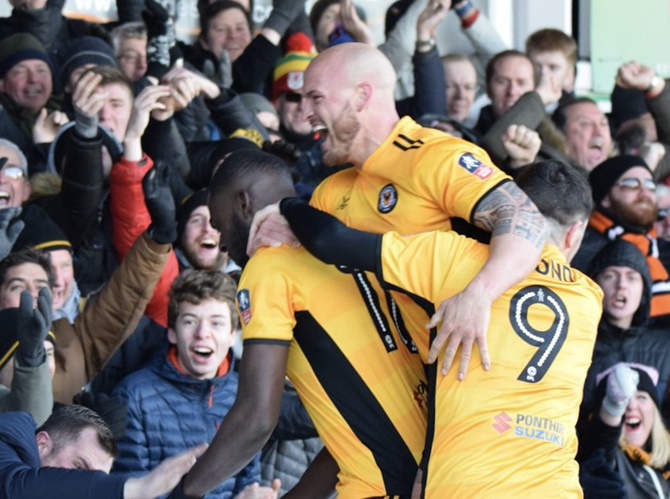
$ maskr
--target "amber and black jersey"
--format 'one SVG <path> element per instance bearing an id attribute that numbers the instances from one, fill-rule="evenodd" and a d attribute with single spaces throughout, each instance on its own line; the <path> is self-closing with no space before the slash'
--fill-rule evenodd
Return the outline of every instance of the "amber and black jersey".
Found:
<path id="1" fill-rule="evenodd" d="M 393 495 L 409 496 L 424 446 L 426 426 L 426 381 L 423 366 L 412 342 L 397 321 L 398 315 L 388 293 L 381 289 L 373 275 L 360 272 L 344 273 L 315 259 L 303 249 L 282 247 L 261 249 L 248 263 L 242 275 L 237 298 L 239 315 L 242 319 L 244 343 L 269 342 L 284 344 L 289 348 L 287 372 L 325 445 L 340 467 L 338 497 L 355 499 Z"/>

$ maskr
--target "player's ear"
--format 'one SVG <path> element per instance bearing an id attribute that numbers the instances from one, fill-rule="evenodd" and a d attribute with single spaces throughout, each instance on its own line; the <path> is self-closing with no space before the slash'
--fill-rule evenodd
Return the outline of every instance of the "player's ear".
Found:
<path id="1" fill-rule="evenodd" d="M 354 101 L 354 107 L 356 112 L 359 112 L 363 110 L 371 99 L 373 90 L 371 85 L 366 82 L 361 82 L 356 88 L 356 93 Z"/>
<path id="2" fill-rule="evenodd" d="M 244 220 L 252 220 L 255 213 L 251 196 L 248 190 L 245 189 L 238 192 L 236 197 L 235 208 L 238 215 Z"/>
<path id="3" fill-rule="evenodd" d="M 569 228 L 565 236 L 564 245 L 570 257 L 574 256 L 579 248 L 581 244 L 585 231 L 587 225 L 585 221 L 578 220 L 572 223 Z"/>

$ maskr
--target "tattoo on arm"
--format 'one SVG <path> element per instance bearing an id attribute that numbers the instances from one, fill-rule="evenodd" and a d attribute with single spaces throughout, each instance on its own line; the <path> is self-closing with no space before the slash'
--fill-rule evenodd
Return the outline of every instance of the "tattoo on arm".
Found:
<path id="1" fill-rule="evenodd" d="M 532 243 L 534 247 L 541 249 L 545 243 L 546 235 L 546 223 L 544 218 L 526 194 L 514 182 L 507 182 L 489 193 L 481 200 L 474 214 L 474 224 L 482 229 L 492 233 L 492 237 L 504 234 L 512 234 L 526 239 Z"/>

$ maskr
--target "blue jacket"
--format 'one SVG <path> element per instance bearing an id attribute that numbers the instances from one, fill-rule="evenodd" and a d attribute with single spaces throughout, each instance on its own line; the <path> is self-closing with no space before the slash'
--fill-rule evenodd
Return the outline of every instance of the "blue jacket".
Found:
<path id="1" fill-rule="evenodd" d="M 226 375 L 209 380 L 198 380 L 182 374 L 167 360 L 161 364 L 144 368 L 126 377 L 117 387 L 114 394 L 124 399 L 128 406 L 128 425 L 124 435 L 118 444 L 119 452 L 113 471 L 132 475 L 153 469 L 163 460 L 198 444 L 211 442 L 221 423 L 235 401 L 238 384 L 238 375 L 231 368 Z M 254 482 L 260 482 L 260 458 L 258 454 L 246 467 L 208 494 L 206 498 L 230 499 Z"/>
<path id="2" fill-rule="evenodd" d="M 29 413 L 19 412 L 0 413 L 0 497 L 5 499 L 89 499 L 93 497 L 97 499 L 123 499 L 124 477 L 118 476 L 111 476 L 99 471 L 69 470 L 58 468 L 40 468 L 40 459 L 35 434 L 35 423 Z"/>

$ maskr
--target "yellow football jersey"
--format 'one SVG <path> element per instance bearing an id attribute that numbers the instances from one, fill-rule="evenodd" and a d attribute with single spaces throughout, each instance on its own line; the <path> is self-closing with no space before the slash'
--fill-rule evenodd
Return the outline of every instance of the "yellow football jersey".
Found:
<path id="1" fill-rule="evenodd" d="M 344 273 L 313 258 L 307 250 L 284 247 L 263 248 L 249 261 L 242 274 L 237 297 L 238 311 L 242 320 L 244 342 L 281 342 L 289 347 L 287 374 L 295 386 L 321 438 L 340 467 L 338 497 L 355 499 L 393 495 L 409 496 L 424 446 L 426 426 L 426 383 L 425 372 L 415 347 L 405 333 L 399 334 L 390 309 L 390 296 L 381 289 L 373 275 L 359 272 Z"/>
<path id="2" fill-rule="evenodd" d="M 389 136 L 359 169 L 351 168 L 334 174 L 323 181 L 314 192 L 310 205 L 335 216 L 348 226 L 374 233 L 393 231 L 409 234 L 434 230 L 446 230 L 450 228 L 449 218 L 459 217 L 469 221 L 478 203 L 485 195 L 510 178 L 494 165 L 485 151 L 472 144 L 434 129 L 421 127 L 408 117 L 401 119 Z"/>
<path id="3" fill-rule="evenodd" d="M 421 127 L 408 117 L 401 119 L 389 136 L 359 169 L 350 168 L 328 177 L 316 189 L 311 200 L 311 205 L 336 217 L 348 226 L 377 234 L 393 231 L 408 234 L 438 230 L 447 230 L 451 228 L 450 218 L 457 217 L 470 221 L 478 203 L 485 195 L 511 179 L 494 165 L 485 151 L 472 144 L 434 129 Z M 429 317 L 407 297 L 392 293 L 403 314 L 403 320 L 423 359 L 427 361 L 428 339 L 423 333 Z"/>
<path id="4" fill-rule="evenodd" d="M 492 362 L 490 373 L 483 371 L 476 350 L 466 381 L 458 381 L 456 368 L 445 377 L 433 370 L 429 379 L 429 393 L 436 395 L 430 405 L 424 481 L 426 498 L 525 497 L 582 497 L 575 457 L 577 446 L 575 430 L 585 377 L 590 363 L 602 307 L 602 291 L 592 280 L 569 266 L 557 247 L 547 246 L 535 271 L 522 282 L 508 290 L 493 304 L 487 340 Z M 414 236 L 401 236 L 396 233 L 384 234 L 382 248 L 383 281 L 437 303 L 459 293 L 479 271 L 488 257 L 489 247 L 452 232 L 433 232 Z M 435 364 L 441 365 L 443 354 Z"/>

